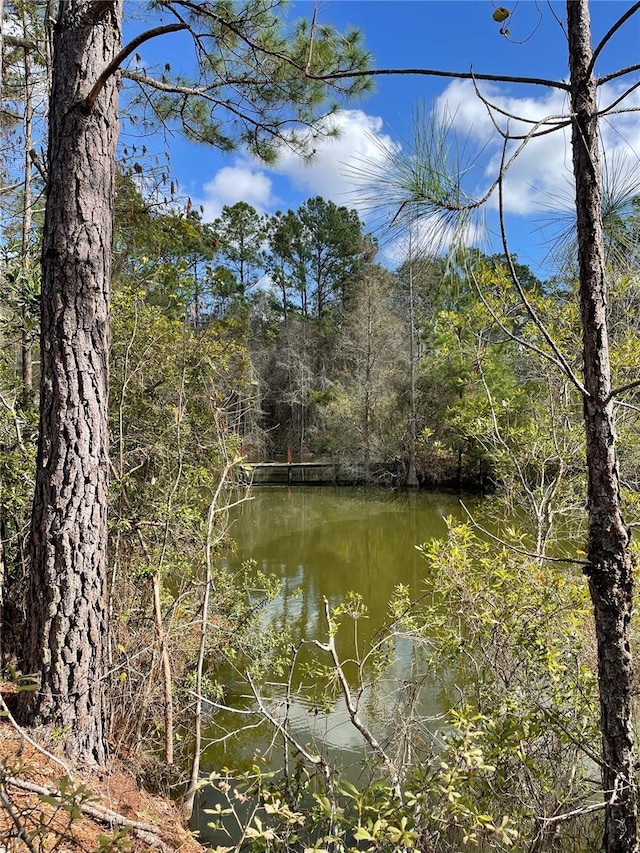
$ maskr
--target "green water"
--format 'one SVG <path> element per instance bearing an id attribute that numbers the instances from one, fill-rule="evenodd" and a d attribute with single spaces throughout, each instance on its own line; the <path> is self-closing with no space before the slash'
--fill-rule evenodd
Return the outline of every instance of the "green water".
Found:
<path id="1" fill-rule="evenodd" d="M 445 517 L 452 515 L 461 520 L 465 516 L 454 494 L 377 492 L 339 487 L 265 487 L 254 490 L 254 499 L 240 507 L 232 525 L 231 534 L 238 544 L 238 561 L 253 557 L 260 567 L 275 574 L 283 584 L 283 597 L 270 608 L 269 617 L 273 625 L 292 628 L 297 637 L 318 636 L 323 596 L 335 607 L 350 590 L 360 592 L 369 610 L 368 623 L 372 629 L 382 623 L 393 588 L 400 583 L 407 584 L 415 594 L 419 591 L 426 564 L 414 547 L 433 537 L 444 537 L 446 533 Z"/>
<path id="2" fill-rule="evenodd" d="M 283 594 L 265 607 L 263 628 L 291 632 L 291 643 L 327 639 L 323 611 L 324 598 L 335 608 L 351 590 L 359 593 L 368 610 L 367 618 L 358 620 L 356 643 L 348 618 L 342 617 L 343 626 L 351 629 L 344 638 L 339 632 L 336 644 L 341 658 L 360 658 L 387 618 L 388 601 L 398 583 L 408 586 L 413 598 L 423 593 L 428 566 L 414 546 L 433 538 L 445 538 L 447 516 L 463 522 L 468 517 L 454 493 L 387 493 L 346 488 L 285 486 L 255 488 L 252 500 L 236 508 L 231 534 L 237 543 L 237 553 L 228 561 L 231 568 L 250 558 L 281 581 Z M 445 714 L 465 688 L 465 672 L 445 672 L 405 636 L 395 637 L 392 660 L 381 681 L 366 686 L 357 694 L 359 716 L 385 749 L 406 759 L 415 758 L 405 747 L 401 723 L 411 711 L 424 742 L 414 741 L 418 750 L 425 744 L 438 748 L 438 735 L 447 726 Z M 282 722 L 287 704 L 287 728 L 299 743 L 312 754 L 322 754 L 331 766 L 340 770 L 340 777 L 365 787 L 374 776 L 372 752 L 350 719 L 345 703 L 340 699 L 324 706 L 311 676 L 299 673 L 293 677 L 291 696 L 287 696 L 278 676 L 261 688 L 267 712 Z M 203 772 L 222 769 L 249 770 L 257 754 L 263 769 L 280 770 L 287 756 L 293 779 L 299 754 L 274 737 L 273 728 L 252 711 L 256 706 L 246 686 L 230 674 L 225 702 L 250 712 L 241 718 L 219 709 L 210 715 L 206 736 L 212 743 L 203 755 Z M 207 810 L 226 807 L 226 801 L 213 786 L 202 787 L 192 825 L 211 845 L 235 843 L 239 838 L 239 825 L 231 815 L 224 818 L 224 828 L 209 827 Z M 495 533 L 501 532 L 485 519 L 481 501 L 465 497 L 466 507 Z M 258 800 L 250 799 L 237 807 L 240 824 L 250 820 Z M 308 646 L 300 659 L 322 658 L 322 650 Z M 355 664 L 344 666 L 355 691 Z"/>
<path id="3" fill-rule="evenodd" d="M 293 644 L 302 639 L 326 641 L 324 598 L 335 608 L 351 590 L 360 594 L 367 609 L 367 617 L 357 621 L 357 642 L 350 619 L 338 635 L 336 645 L 341 658 L 351 658 L 366 649 L 370 638 L 385 624 L 389 600 L 398 584 L 407 585 L 413 595 L 420 595 L 427 566 L 415 546 L 431 538 L 446 536 L 445 518 L 450 515 L 460 520 L 465 517 L 456 495 L 444 493 L 381 492 L 339 487 L 256 487 L 252 500 L 239 506 L 232 520 L 231 535 L 237 544 L 237 552 L 230 561 L 231 566 L 253 558 L 259 567 L 275 575 L 282 583 L 282 595 L 267 605 L 263 623 L 277 632 L 289 630 Z M 358 763 L 364 746 L 361 735 L 351 726 L 344 703 L 338 701 L 328 713 L 314 690 L 313 679 L 299 675 L 293 681 L 298 690 L 291 703 L 290 724 L 298 738 L 328 752 L 333 760 Z M 251 765 L 255 751 L 268 752 L 272 733 L 265 724 L 228 736 L 247 719 L 219 710 L 212 714 L 206 735 L 212 742 L 203 755 L 203 770 L 226 766 L 243 769 Z M 411 643 L 398 641 L 394 663 L 387 677 L 388 693 L 409 674 L 407 669 L 414 665 Z M 225 703 L 246 708 L 253 706 L 245 685 L 230 683 Z M 265 689 L 273 713 L 280 713 L 284 689 L 273 683 Z M 436 685 L 424 711 L 435 714 L 443 710 Z M 308 662 L 312 656 L 329 664 L 329 658 L 310 646 L 303 649 L 299 660 Z M 279 765 L 279 754 L 269 758 L 271 766 Z"/>

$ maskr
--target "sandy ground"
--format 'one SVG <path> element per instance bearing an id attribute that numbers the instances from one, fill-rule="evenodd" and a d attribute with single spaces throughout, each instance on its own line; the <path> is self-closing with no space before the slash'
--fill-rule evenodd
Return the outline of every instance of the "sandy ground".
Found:
<path id="1" fill-rule="evenodd" d="M 203 849 L 185 828 L 184 815 L 177 804 L 167 798 L 153 795 L 140 787 L 135 771 L 135 763 L 114 759 L 105 770 L 72 769 L 75 790 L 68 789 L 64 807 L 47 795 L 60 790 L 65 771 L 54 759 L 25 740 L 5 716 L 0 721 L 0 853 L 45 853 L 76 851 L 98 853 L 125 850 L 135 853 L 154 850 L 188 853 L 202 853 Z M 129 828 L 122 841 L 109 844 L 106 839 L 119 829 L 120 819 L 141 825 Z"/>

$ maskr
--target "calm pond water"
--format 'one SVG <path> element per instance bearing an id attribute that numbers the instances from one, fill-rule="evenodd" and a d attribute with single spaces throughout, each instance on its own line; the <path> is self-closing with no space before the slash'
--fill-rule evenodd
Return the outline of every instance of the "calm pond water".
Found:
<path id="1" fill-rule="evenodd" d="M 336 645 L 341 659 L 363 651 L 374 634 L 385 624 L 389 601 L 397 584 L 407 585 L 413 598 L 422 594 L 428 566 L 415 547 L 430 539 L 446 537 L 446 516 L 462 521 L 468 518 L 455 493 L 380 492 L 340 487 L 255 487 L 252 500 L 236 507 L 231 534 L 237 543 L 237 551 L 229 561 L 230 569 L 250 558 L 281 581 L 283 594 L 266 606 L 263 625 L 277 632 L 288 630 L 294 644 L 302 639 L 327 641 L 322 605 L 325 597 L 333 608 L 342 602 L 351 590 L 360 594 L 368 610 L 366 619 L 357 620 L 357 643 L 345 616 L 342 626 L 351 630 L 344 639 L 340 631 Z M 381 742 L 408 755 L 399 727 L 389 725 L 406 719 L 409 707 L 421 717 L 421 730 L 427 739 L 447 725 L 444 716 L 458 696 L 455 689 L 464 673 L 436 672 L 408 637 L 395 638 L 392 663 L 379 684 L 365 688 L 358 696 L 360 716 Z M 350 720 L 343 700 L 325 706 L 314 690 L 314 677 L 299 671 L 293 679 L 293 692 L 287 697 L 279 677 L 263 687 L 264 704 L 275 719 L 282 720 L 288 703 L 288 729 L 309 752 L 323 754 L 332 766 L 340 769 L 342 778 L 366 785 L 371 777 L 370 751 Z M 228 688 L 224 702 L 249 713 L 240 717 L 219 708 L 211 714 L 205 736 L 211 744 L 203 754 L 202 769 L 205 774 L 225 767 L 249 771 L 257 754 L 261 756 L 264 769 L 279 770 L 287 754 L 295 773 L 296 750 L 284 749 L 270 725 L 255 712 L 255 702 L 246 684 L 231 674 L 217 673 Z M 192 826 L 213 846 L 239 839 L 238 825 L 233 817 L 225 816 L 226 828 L 211 829 L 207 810 L 227 806 L 223 797 L 211 785 L 201 789 Z M 488 507 L 467 495 L 465 505 L 481 521 Z M 249 799 L 240 817 L 243 822 L 258 803 Z M 329 664 L 329 655 L 314 647 L 313 656 Z M 351 679 L 357 668 L 352 662 L 344 667 Z M 420 697 L 412 688 L 420 683 Z"/>
<path id="2" fill-rule="evenodd" d="M 342 487 L 262 487 L 254 490 L 254 499 L 240 507 L 230 532 L 238 545 L 237 560 L 253 558 L 261 568 L 276 575 L 283 584 L 283 596 L 270 607 L 268 617 L 272 625 L 293 628 L 296 637 L 320 637 L 323 628 L 322 619 L 323 597 L 327 598 L 332 607 L 338 604 L 350 590 L 361 594 L 369 610 L 369 623 L 372 629 L 382 624 L 390 597 L 397 583 L 407 584 L 413 593 L 419 591 L 425 563 L 415 547 L 428 539 L 446 536 L 445 518 L 450 515 L 462 520 L 465 515 L 454 494 L 374 492 Z"/>
<path id="3" fill-rule="evenodd" d="M 252 558 L 259 567 L 281 579 L 283 594 L 266 607 L 265 625 L 277 631 L 290 630 L 294 644 L 301 639 L 326 641 L 323 598 L 334 608 L 351 590 L 360 594 L 368 610 L 366 619 L 358 619 L 358 647 L 361 652 L 373 634 L 383 626 L 394 587 L 401 583 L 409 587 L 413 596 L 420 593 L 426 565 L 415 546 L 429 539 L 446 536 L 445 518 L 450 515 L 462 521 L 465 517 L 456 495 L 447 493 L 381 492 L 342 487 L 255 487 L 252 500 L 238 507 L 232 520 L 231 535 L 238 545 L 230 567 Z M 293 698 L 289 725 L 302 741 L 327 750 L 333 760 L 356 761 L 362 756 L 363 737 L 351 726 L 344 704 L 340 702 L 328 713 L 320 710 L 309 679 L 296 678 L 296 685 L 305 688 Z M 256 749 L 265 754 L 273 735 L 266 724 L 245 730 L 235 738 L 226 736 L 248 720 L 218 709 L 212 714 L 206 735 L 213 743 L 203 754 L 203 770 L 213 770 L 225 766 L 243 769 L 250 766 Z M 411 665 L 412 644 L 399 642 L 388 683 L 398 683 Z M 246 685 L 231 686 L 225 701 L 233 707 L 251 707 Z M 353 657 L 355 647 L 352 627 L 338 634 L 337 647 L 341 657 Z M 282 704 L 283 689 L 271 684 L 269 698 L 272 709 Z M 426 711 L 433 714 L 443 710 L 437 699 L 437 689 L 434 685 L 432 707 Z M 275 767 L 281 764 L 278 756 L 272 757 Z"/>

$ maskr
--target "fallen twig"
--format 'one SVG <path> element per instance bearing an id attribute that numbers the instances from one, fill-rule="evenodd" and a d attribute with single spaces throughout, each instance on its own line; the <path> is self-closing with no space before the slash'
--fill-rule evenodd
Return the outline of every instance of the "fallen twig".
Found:
<path id="1" fill-rule="evenodd" d="M 105 807 L 96 804 L 80 803 L 78 807 L 81 813 L 93 819 L 110 827 L 118 826 L 130 829 L 133 834 L 152 846 L 166 853 L 172 853 L 176 848 L 168 844 L 160 837 L 158 828 L 153 825 L 136 821 Z M 28 781 L 9 776 L 4 779 L 4 784 L 12 786 L 24 791 L 42 796 L 59 798 L 59 792 Z M 61 806 L 63 803 L 62 797 L 60 798 Z"/>

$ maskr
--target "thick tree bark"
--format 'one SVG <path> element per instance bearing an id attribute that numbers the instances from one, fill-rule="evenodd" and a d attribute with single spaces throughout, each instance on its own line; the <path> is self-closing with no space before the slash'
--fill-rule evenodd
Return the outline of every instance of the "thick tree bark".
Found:
<path id="1" fill-rule="evenodd" d="M 4 96 L 3 90 L 4 74 L 3 64 L 4 54 L 4 0 L 0 0 L 0 100 L 2 100 Z"/>
<path id="2" fill-rule="evenodd" d="M 61 1 L 56 29 L 49 125 L 48 183 L 43 252 L 40 412 L 41 416 L 35 496 L 32 519 L 31 578 L 27 604 L 28 620 L 25 653 L 25 670 L 39 675 L 39 690 L 22 695 L 22 719 L 30 724 L 54 726 L 63 733 L 66 752 L 71 757 L 100 764 L 106 761 L 104 655 L 107 630 L 107 420 L 110 260 L 113 212 L 115 152 L 118 125 L 117 84 L 109 78 L 89 113 L 83 102 L 99 74 L 120 49 L 121 0 L 101 4 L 87 0 Z"/>
<path id="3" fill-rule="evenodd" d="M 587 393 L 584 405 L 589 492 L 588 497 L 588 576 L 596 626 L 603 754 L 602 780 L 606 800 L 605 849 L 610 853 L 637 851 L 637 792 L 634 770 L 634 734 L 632 724 L 633 677 L 630 639 L 633 581 L 633 562 L 629 549 L 629 533 L 621 513 L 618 466 L 616 452 L 606 311 L 606 289 L 601 207 L 601 177 L 595 78 L 590 65 L 592 54 L 588 0 L 567 0 L 567 28 L 569 43 L 572 125 L 573 170 L 575 176 L 581 312 L 583 332 L 584 382 Z"/>

